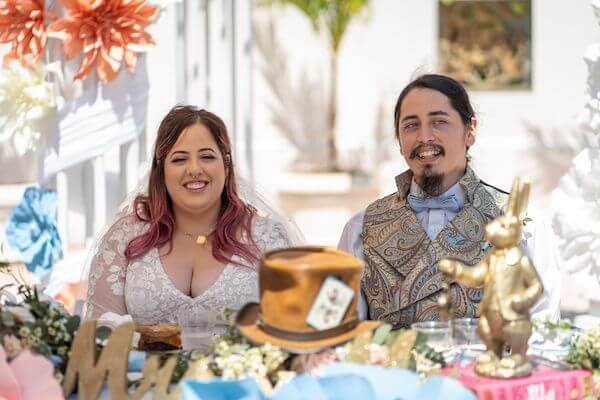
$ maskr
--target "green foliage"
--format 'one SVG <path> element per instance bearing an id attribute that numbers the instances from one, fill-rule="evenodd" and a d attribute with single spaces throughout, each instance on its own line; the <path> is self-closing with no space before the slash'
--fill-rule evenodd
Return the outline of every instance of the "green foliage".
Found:
<path id="1" fill-rule="evenodd" d="M 510 7 L 512 11 L 516 14 L 521 15 L 525 13 L 525 6 L 523 2 L 516 1 L 512 1 L 511 3 L 510 1 Z"/>
<path id="2" fill-rule="evenodd" d="M 42 300 L 36 288 L 21 284 L 18 288 L 18 294 L 24 299 L 17 304 L 6 302 L 0 305 L 0 343 L 4 345 L 10 358 L 22 350 L 28 349 L 38 353 L 52 360 L 57 372 L 64 372 L 68 361 L 70 348 L 75 334 L 80 324 L 80 318 L 68 314 L 61 304 L 48 300 Z"/>
<path id="3" fill-rule="evenodd" d="M 382 325 L 378 327 L 375 331 L 372 339 L 372 343 L 380 345 L 384 345 L 385 342 L 388 337 L 388 336 L 392 330 L 392 325 L 388 324 L 382 324 Z"/>
<path id="4" fill-rule="evenodd" d="M 420 343 L 415 346 L 415 351 L 420 354 L 421 354 L 427 359 L 435 363 L 439 364 L 442 368 L 446 366 L 446 363 L 443 354 L 437 351 L 431 347 L 426 343 Z"/>
<path id="5" fill-rule="evenodd" d="M 348 26 L 352 19 L 363 11 L 368 4 L 368 0 L 264 0 L 258 3 L 261 5 L 270 6 L 274 4 L 293 5 L 303 13 L 309 20 L 315 31 L 325 29 L 329 35 L 333 52 L 337 53 L 341 42 Z"/>
<path id="6" fill-rule="evenodd" d="M 554 329 L 563 330 L 571 330 L 576 328 L 568 321 L 562 320 L 558 322 L 554 322 L 547 320 L 543 322 L 543 327 L 546 329 L 550 330 Z"/>
<path id="7" fill-rule="evenodd" d="M 566 361 L 578 368 L 582 368 L 590 370 L 600 370 L 600 327 L 590 330 L 580 335 L 575 339 L 567 356 Z"/>

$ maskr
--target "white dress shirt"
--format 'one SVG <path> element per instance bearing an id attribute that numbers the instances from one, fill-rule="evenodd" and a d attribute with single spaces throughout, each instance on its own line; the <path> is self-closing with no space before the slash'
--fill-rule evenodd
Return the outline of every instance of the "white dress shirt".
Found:
<path id="1" fill-rule="evenodd" d="M 558 255 L 554 235 L 548 218 L 543 216 L 529 216 L 532 220 L 527 223 L 523 229 L 523 249 L 530 257 L 544 285 L 544 290 L 541 298 L 531 310 L 534 319 L 557 321 L 560 317 L 560 274 L 558 266 Z M 351 218 L 345 226 L 339 242 L 338 248 L 352 254 L 359 259 L 364 260 L 362 237 L 363 224 L 365 209 Z M 430 209 L 415 214 L 429 238 L 433 240 L 446 224 L 452 220 L 457 214 L 446 210 Z M 458 183 L 445 192 L 442 196 L 454 194 L 462 210 L 464 206 L 465 194 Z M 359 319 L 364 319 L 368 318 L 368 307 L 363 291 L 358 304 Z M 423 192 L 413 179 L 409 194 L 422 197 Z"/>

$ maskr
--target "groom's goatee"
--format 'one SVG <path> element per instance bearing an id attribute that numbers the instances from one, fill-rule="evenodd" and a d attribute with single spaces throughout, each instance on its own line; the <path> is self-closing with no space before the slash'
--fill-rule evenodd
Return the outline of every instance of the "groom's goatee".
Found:
<path id="1" fill-rule="evenodd" d="M 441 193 L 443 179 L 443 175 L 439 174 L 431 175 L 426 172 L 426 173 L 419 177 L 417 177 L 416 182 L 421 189 L 426 193 L 431 196 L 437 196 Z"/>

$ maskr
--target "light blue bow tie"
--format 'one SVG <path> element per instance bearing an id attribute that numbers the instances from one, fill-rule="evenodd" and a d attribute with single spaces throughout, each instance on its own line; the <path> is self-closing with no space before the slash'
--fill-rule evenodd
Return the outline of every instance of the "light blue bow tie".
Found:
<path id="1" fill-rule="evenodd" d="M 412 195 L 407 195 L 407 200 L 412 210 L 416 213 L 431 209 L 441 209 L 456 213 L 460 211 L 460 207 L 456 198 L 454 194 L 450 194 L 452 195 L 433 197 L 425 197 L 425 198 Z"/>

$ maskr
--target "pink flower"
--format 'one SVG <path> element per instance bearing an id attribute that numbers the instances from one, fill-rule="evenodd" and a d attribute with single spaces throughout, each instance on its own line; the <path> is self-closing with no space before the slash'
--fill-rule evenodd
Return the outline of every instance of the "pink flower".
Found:
<path id="1" fill-rule="evenodd" d="M 21 351 L 18 356 L 8 363 L 4 348 L 0 344 L 0 399 L 13 400 L 30 400 L 45 399 L 49 400 L 60 399 L 65 400 L 60 385 L 54 378 L 54 368 L 51 362 L 39 355 L 34 355 L 28 350 Z"/>
<path id="2" fill-rule="evenodd" d="M 316 353 L 308 354 L 304 354 L 298 355 L 297 366 L 298 372 L 302 373 L 311 372 L 316 370 L 320 367 L 334 362 L 339 361 L 338 357 L 335 351 L 331 348 L 327 348 L 323 350 Z"/>
<path id="3" fill-rule="evenodd" d="M 377 344 L 369 344 L 369 355 L 370 359 L 369 360 L 371 364 L 376 365 L 384 365 L 388 358 L 388 349 L 386 346 L 382 346 Z"/>

